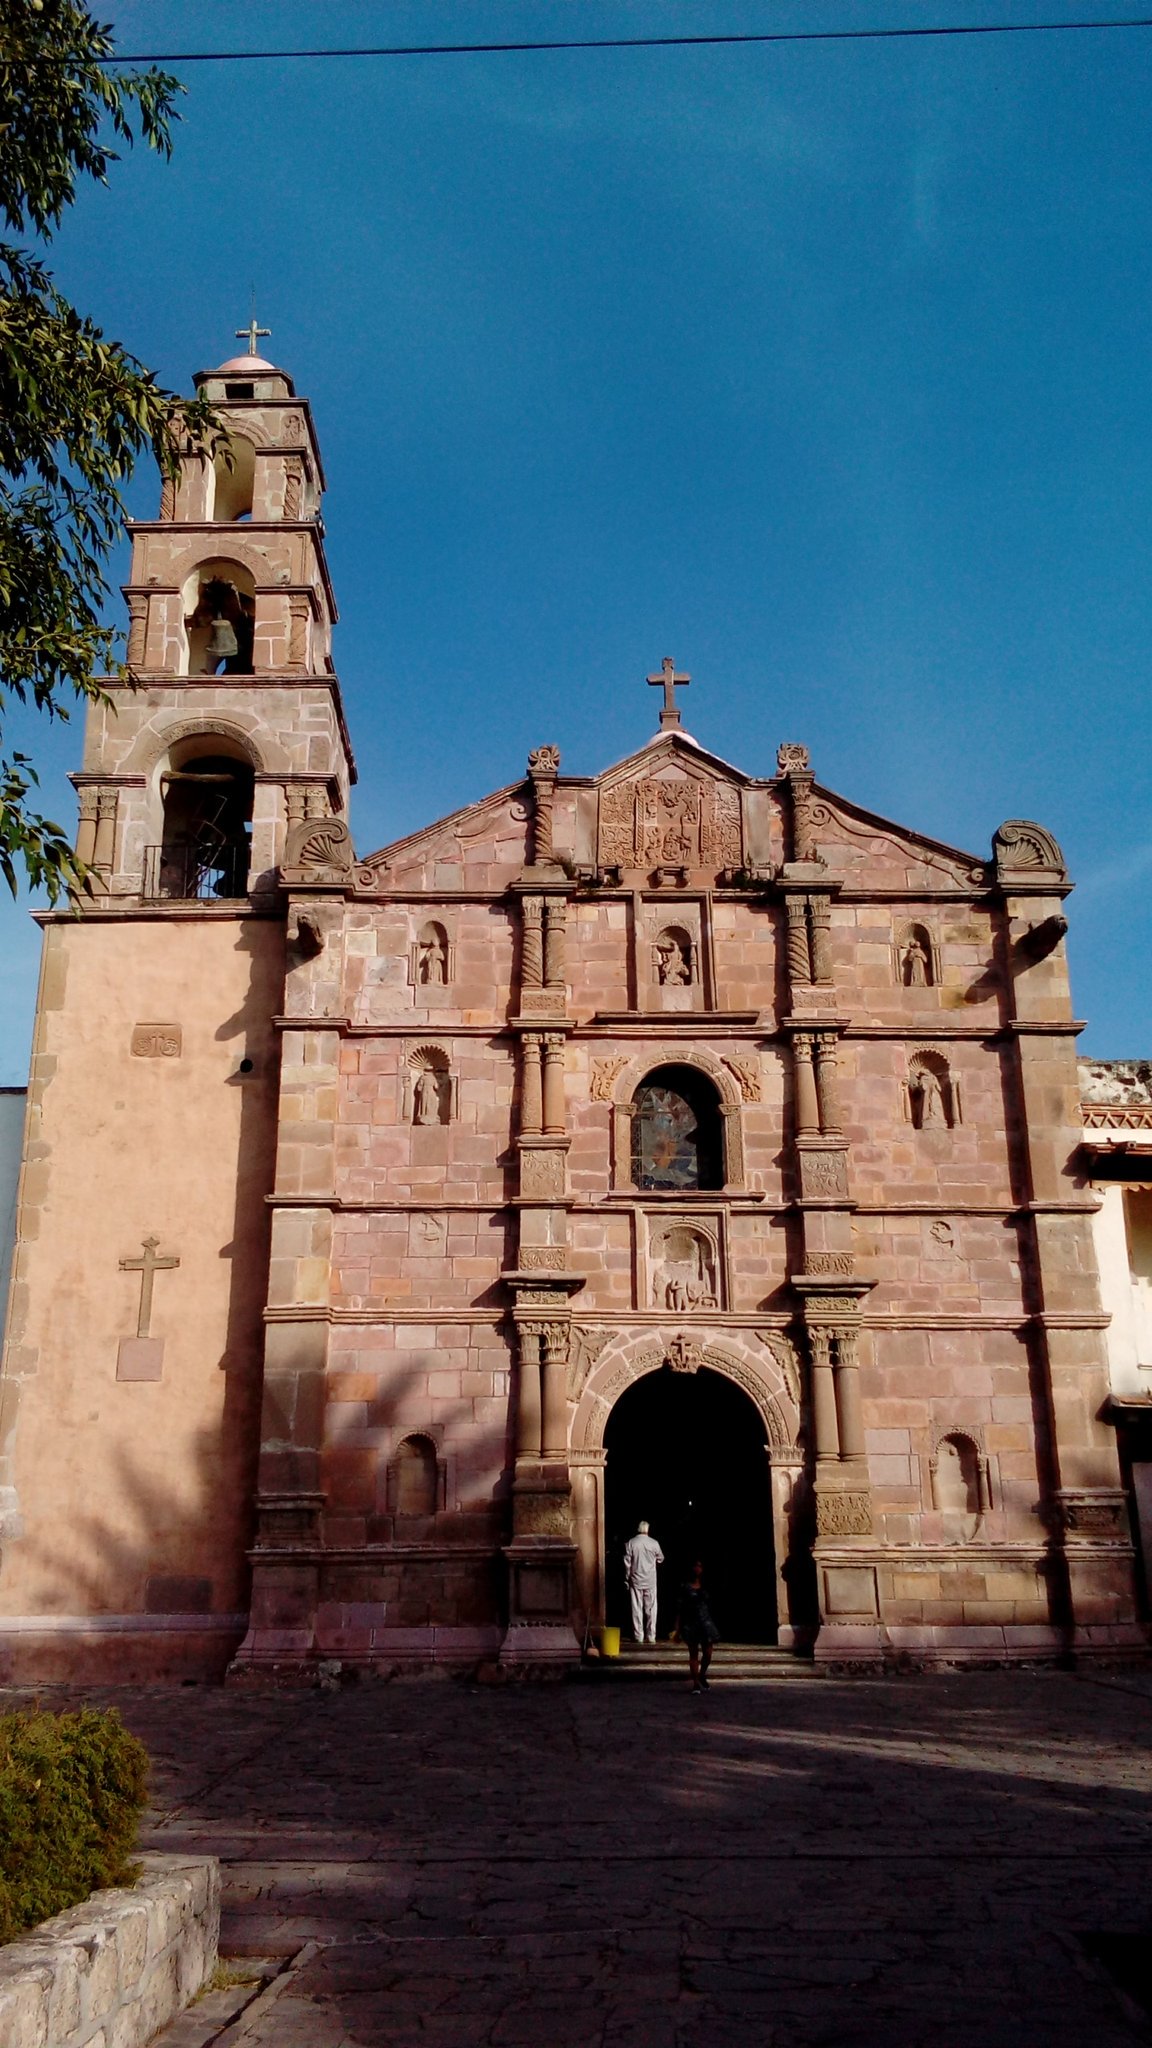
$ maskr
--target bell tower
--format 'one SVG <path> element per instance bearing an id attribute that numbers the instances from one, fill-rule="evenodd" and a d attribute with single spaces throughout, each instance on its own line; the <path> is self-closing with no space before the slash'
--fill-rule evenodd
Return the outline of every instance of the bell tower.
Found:
<path id="1" fill-rule="evenodd" d="M 79 797 L 78 854 L 94 869 L 94 899 L 104 911 L 127 899 L 152 905 L 258 899 L 273 890 L 288 826 L 309 816 L 344 815 L 354 770 L 330 648 L 336 608 L 325 557 L 320 506 L 325 479 L 310 410 L 286 372 L 252 351 L 195 375 L 196 388 L 215 408 L 227 434 L 214 459 L 195 449 L 181 450 L 178 476 L 164 480 L 157 519 L 131 522 L 132 562 L 124 593 L 130 614 L 127 658 L 135 686 L 110 681 L 111 710 L 93 706 L 88 718 L 83 766 L 73 780 Z"/>
<path id="2" fill-rule="evenodd" d="M 330 645 L 336 610 L 325 558 L 320 502 L 325 480 L 309 407 L 285 372 L 257 353 L 250 349 L 195 378 L 225 428 L 217 454 L 181 447 L 176 475 L 162 483 L 157 517 L 131 523 L 128 660 L 131 681 L 107 680 L 107 703 L 89 705 L 78 790 L 78 850 L 93 878 L 77 909 L 37 913 L 45 935 L 0 1403 L 0 1672 L 11 1616 L 19 1617 L 21 1669 L 57 1671 L 81 1644 L 88 1669 L 146 1677 L 222 1674 L 244 1634 L 269 1280 L 269 1196 L 275 1183 L 289 916 L 280 870 L 313 819 L 333 844 L 350 845 L 345 815 L 353 767 Z"/>

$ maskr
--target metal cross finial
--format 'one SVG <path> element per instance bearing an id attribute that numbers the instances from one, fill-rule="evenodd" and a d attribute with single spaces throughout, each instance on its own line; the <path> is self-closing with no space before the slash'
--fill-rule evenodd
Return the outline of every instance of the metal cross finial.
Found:
<path id="1" fill-rule="evenodd" d="M 159 1240 L 155 1237 L 147 1237 L 142 1241 L 143 1257 L 119 1260 L 120 1269 L 126 1271 L 139 1271 L 141 1275 L 141 1290 L 137 1334 L 139 1338 L 149 1337 L 155 1272 L 179 1268 L 180 1259 L 174 1256 L 156 1257 Z"/>
<path id="2" fill-rule="evenodd" d="M 248 354 L 255 357 L 258 353 L 257 343 L 260 338 L 270 338 L 271 330 L 258 326 L 254 311 L 249 326 L 242 330 L 235 330 L 236 337 L 248 341 Z"/>
<path id="3" fill-rule="evenodd" d="M 672 657 L 665 657 L 662 661 L 660 674 L 648 675 L 647 681 L 650 686 L 662 687 L 664 691 L 664 701 L 660 713 L 660 725 L 662 729 L 679 727 L 681 723 L 681 713 L 675 694 L 677 685 L 688 686 L 691 680 L 689 674 L 676 672 Z"/>

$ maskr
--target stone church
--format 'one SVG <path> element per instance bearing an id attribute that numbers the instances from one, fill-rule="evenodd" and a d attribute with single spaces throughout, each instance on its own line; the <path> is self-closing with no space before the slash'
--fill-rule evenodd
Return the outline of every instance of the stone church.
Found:
<path id="1" fill-rule="evenodd" d="M 623 1613 L 622 1543 L 644 1515 L 666 1551 L 659 1627 L 669 1629 L 679 1576 L 701 1557 L 724 1639 L 852 1664 L 1112 1654 L 1145 1641 L 1127 1505 L 1113 1424 L 1063 937 L 1069 884 L 1058 845 L 1038 824 L 1006 822 L 980 857 L 871 814 L 822 786 L 806 745 L 782 743 L 775 764 L 729 765 L 683 729 L 685 676 L 657 670 L 653 738 L 632 758 L 577 775 L 544 743 L 500 790 L 378 852 L 356 853 L 346 816 L 354 763 L 331 648 L 336 615 L 319 518 L 324 474 L 309 407 L 280 368 L 246 353 L 195 379 L 229 424 L 231 460 L 187 456 L 152 520 L 133 523 L 128 658 L 137 683 L 90 712 L 80 770 L 78 846 L 95 879 L 79 914 L 41 913 L 44 945 L 0 1406 L 0 1676 L 8 1679 L 299 1676 L 324 1659 L 367 1669 L 439 1663 L 563 1664 Z"/>

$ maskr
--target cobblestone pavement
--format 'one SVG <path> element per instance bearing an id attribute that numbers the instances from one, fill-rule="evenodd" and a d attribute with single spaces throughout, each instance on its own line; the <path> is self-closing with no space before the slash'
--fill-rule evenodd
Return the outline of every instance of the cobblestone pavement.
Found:
<path id="1" fill-rule="evenodd" d="M 1084 1946 L 1092 1935 L 1140 1937 L 1151 1964 L 1152 1674 L 1000 1673 L 867 1681 L 821 1679 L 716 1687 L 705 1699 L 667 1682 L 477 1688 L 442 1678 L 365 1684 L 334 1695 L 143 1689 L 97 1695 L 115 1701 L 158 1760 L 147 1846 L 214 1851 L 225 1863 L 225 1953 L 288 1956 L 319 1945 L 224 2041 L 248 2048 L 823 2048 L 1110 2048 L 1152 2039 L 1152 2027 Z"/>

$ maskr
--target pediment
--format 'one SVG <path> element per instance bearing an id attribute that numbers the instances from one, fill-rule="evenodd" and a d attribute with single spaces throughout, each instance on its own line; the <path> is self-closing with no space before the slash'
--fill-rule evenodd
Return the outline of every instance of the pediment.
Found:
<path id="1" fill-rule="evenodd" d="M 372 853 L 361 866 L 374 872 L 380 885 L 434 889 L 499 885 L 504 871 L 517 873 L 526 860 L 528 817 L 525 786 L 520 783 L 504 788 Z"/>
<path id="2" fill-rule="evenodd" d="M 633 872 L 667 868 L 694 871 L 738 870 L 746 865 L 745 792 L 752 789 L 751 779 L 678 733 L 669 733 L 628 759 L 611 767 L 594 780 L 597 802 L 595 834 L 597 868 Z"/>
<path id="3" fill-rule="evenodd" d="M 988 878 L 988 865 L 977 856 L 872 813 L 816 783 L 811 793 L 810 820 L 815 845 L 831 874 L 855 887 L 937 888 L 950 886 L 965 889 L 984 887 Z"/>

